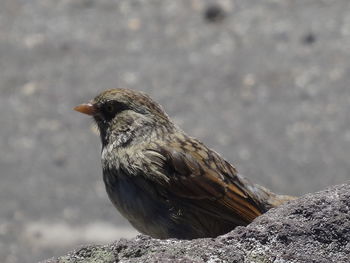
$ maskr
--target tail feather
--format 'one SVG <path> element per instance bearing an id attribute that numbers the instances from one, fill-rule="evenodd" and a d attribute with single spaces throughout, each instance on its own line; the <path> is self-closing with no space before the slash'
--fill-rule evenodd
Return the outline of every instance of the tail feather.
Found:
<path id="1" fill-rule="evenodd" d="M 254 185 L 256 189 L 258 189 L 259 195 L 258 193 L 260 203 L 263 205 L 265 212 L 270 209 L 276 207 L 280 206 L 286 202 L 294 200 L 298 198 L 298 197 L 286 195 L 282 195 L 276 194 L 272 192 L 266 188 L 259 185 Z"/>
<path id="2" fill-rule="evenodd" d="M 255 205 L 261 213 L 265 213 L 266 212 L 270 209 L 279 206 L 288 201 L 294 200 L 298 198 L 293 196 L 275 194 L 268 189 L 260 185 L 251 183 L 249 180 L 240 174 L 237 174 L 237 179 L 239 180 L 235 183 L 238 183 L 243 188 L 241 189 L 245 189 L 244 193 L 248 194 L 251 199 L 254 200 Z"/>
<path id="3" fill-rule="evenodd" d="M 274 194 L 267 200 L 267 203 L 270 204 L 271 208 L 279 206 L 288 201 L 291 201 L 297 199 L 298 197 L 286 195 L 282 195 Z"/>

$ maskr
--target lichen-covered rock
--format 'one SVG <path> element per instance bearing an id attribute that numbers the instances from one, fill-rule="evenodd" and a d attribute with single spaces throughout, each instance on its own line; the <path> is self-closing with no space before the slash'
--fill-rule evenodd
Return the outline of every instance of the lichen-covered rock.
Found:
<path id="1" fill-rule="evenodd" d="M 278 208 L 271 210 L 258 218 L 252 223 L 246 227 L 239 227 L 227 234 L 213 239 L 198 239 L 190 241 L 184 241 L 171 239 L 167 240 L 159 240 L 140 235 L 134 239 L 128 240 L 123 239 L 106 246 L 89 246 L 79 249 L 59 258 L 47 260 L 46 263 L 114 262 L 256 262 L 280 262 L 315 262 L 319 263 L 338 262 L 349 262 L 350 254 L 350 184 L 342 184 L 314 194 L 309 194 Z"/>

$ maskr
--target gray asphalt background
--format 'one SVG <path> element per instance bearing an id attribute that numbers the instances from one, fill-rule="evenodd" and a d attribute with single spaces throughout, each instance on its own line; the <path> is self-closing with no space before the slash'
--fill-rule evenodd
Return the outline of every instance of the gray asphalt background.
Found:
<path id="1" fill-rule="evenodd" d="M 136 234 L 114 209 L 106 196 L 102 182 L 100 164 L 100 142 L 88 118 L 71 110 L 74 106 L 90 99 L 103 90 L 117 87 L 130 88 L 145 91 L 164 106 L 169 115 L 188 133 L 200 139 L 234 163 L 240 172 L 256 182 L 277 192 L 298 195 L 319 190 L 331 185 L 342 183 L 349 179 L 350 133 L 350 0 L 248 0 L 222 1 L 178 0 L 1 0 L 0 8 L 0 263 L 35 262 L 67 251 L 80 244 L 93 243 L 105 243 L 121 237 L 130 237 Z M 206 11 L 215 4 L 222 8 L 222 14 L 215 19 L 215 10 Z"/>

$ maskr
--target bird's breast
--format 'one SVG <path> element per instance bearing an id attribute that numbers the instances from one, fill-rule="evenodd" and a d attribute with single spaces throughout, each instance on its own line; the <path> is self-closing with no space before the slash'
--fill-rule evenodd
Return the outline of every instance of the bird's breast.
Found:
<path id="1" fill-rule="evenodd" d="M 169 227 L 171 224 L 169 216 L 169 206 L 163 201 L 161 197 L 156 195 L 151 186 L 142 178 L 137 176 L 133 177 L 126 175 L 124 171 L 120 170 L 116 171 L 104 170 L 103 175 L 106 188 L 109 198 L 118 210 L 136 229 L 142 233 L 157 237 L 168 237 Z"/>

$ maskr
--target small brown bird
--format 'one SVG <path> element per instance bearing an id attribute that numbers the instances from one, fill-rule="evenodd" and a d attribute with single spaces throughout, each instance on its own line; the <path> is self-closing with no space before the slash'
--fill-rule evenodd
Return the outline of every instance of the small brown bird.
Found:
<path id="1" fill-rule="evenodd" d="M 93 117 L 99 129 L 102 143 L 102 161 L 103 177 L 109 198 L 120 212 L 138 231 L 156 238 L 168 238 L 189 239 L 207 237 L 214 237 L 226 233 L 240 225 L 247 225 L 255 218 L 268 210 L 294 198 L 289 196 L 277 195 L 263 187 L 251 183 L 245 178 L 237 173 L 236 169 L 216 152 L 206 147 L 203 143 L 187 135 L 171 121 L 160 105 L 143 93 L 125 89 L 114 89 L 103 92 L 90 102 L 76 106 L 75 110 Z"/>

